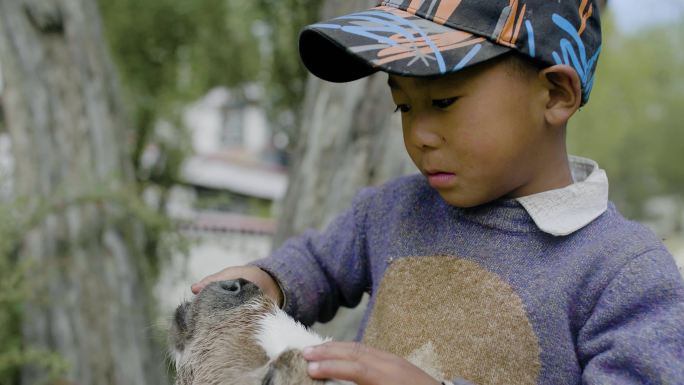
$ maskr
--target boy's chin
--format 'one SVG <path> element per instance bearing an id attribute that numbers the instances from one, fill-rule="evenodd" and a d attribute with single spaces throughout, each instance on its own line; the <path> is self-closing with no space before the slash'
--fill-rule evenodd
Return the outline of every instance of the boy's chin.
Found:
<path id="1" fill-rule="evenodd" d="M 493 200 L 488 197 L 480 196 L 473 194 L 466 194 L 462 192 L 446 191 L 446 192 L 437 190 L 440 195 L 445 202 L 450 205 L 455 207 L 462 208 L 469 208 L 478 206 L 484 204 Z"/>

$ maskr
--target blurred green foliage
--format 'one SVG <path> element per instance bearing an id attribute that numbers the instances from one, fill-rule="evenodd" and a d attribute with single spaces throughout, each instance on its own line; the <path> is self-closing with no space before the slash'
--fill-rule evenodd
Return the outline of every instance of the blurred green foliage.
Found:
<path id="1" fill-rule="evenodd" d="M 187 151 L 187 137 L 180 128 L 174 135 L 156 136 L 155 123 L 162 118 L 178 124 L 181 106 L 204 93 L 210 87 L 222 84 L 232 86 L 255 78 L 259 63 L 258 53 L 251 35 L 242 30 L 241 19 L 250 19 L 254 12 L 251 2 L 227 2 L 223 0 L 194 0 L 190 1 L 164 0 L 104 0 L 99 2 L 104 22 L 104 28 L 120 74 L 123 80 L 125 97 L 134 123 L 132 135 L 134 139 L 132 154 L 138 177 L 141 182 L 151 182 L 167 187 L 175 183 L 178 171 L 183 157 Z M 146 146 L 153 143 L 161 150 L 162 167 L 156 166 L 151 173 L 142 172 L 141 156 Z M 232 46 L 223 50 L 224 44 Z"/>
<path id="2" fill-rule="evenodd" d="M 40 303 L 43 291 L 49 289 L 43 284 L 49 281 L 52 270 L 48 264 L 38 265 L 28 259 L 19 257 L 27 237 L 31 231 L 41 226 L 49 216 L 64 215 L 67 209 L 75 207 L 95 206 L 110 218 L 106 225 L 117 225 L 126 235 L 127 240 L 135 239 L 134 233 L 150 235 L 163 239 L 153 254 L 137 254 L 135 261 L 144 278 L 142 285 L 148 291 L 152 291 L 162 264 L 174 253 L 188 253 L 189 241 L 175 231 L 179 223 L 170 219 L 147 206 L 139 197 L 137 192 L 104 185 L 89 187 L 84 185 L 82 194 L 75 198 L 65 198 L 58 190 L 50 202 L 37 202 L 28 197 L 11 201 L 0 201 L 0 385 L 10 385 L 19 384 L 21 366 L 28 365 L 45 369 L 46 376 L 43 380 L 45 384 L 60 383 L 59 378 L 67 371 L 69 364 L 61 356 L 44 348 L 26 345 L 22 340 L 21 324 L 22 308 L 27 303 Z M 63 241 L 64 252 L 92 241 L 102 231 L 97 225 L 80 235 L 77 240 Z M 131 252 L 140 251 L 135 245 L 130 245 Z M 74 241 L 76 245 L 67 245 Z"/>
<path id="3" fill-rule="evenodd" d="M 31 282 L 24 278 L 32 266 L 24 261 L 18 261 L 18 253 L 23 238 L 33 220 L 33 216 L 27 214 L 25 205 L 21 202 L 0 202 L 0 356 L 0 385 L 13 385 L 19 383 L 21 367 L 26 364 L 32 364 L 46 369 L 49 379 L 54 379 L 66 371 L 67 363 L 58 355 L 50 351 L 38 348 L 25 346 L 21 337 L 21 317 L 23 303 L 34 299 L 36 294 Z"/>
<path id="4" fill-rule="evenodd" d="M 219 85 L 236 86 L 246 81 L 255 80 L 258 74 L 260 59 L 257 43 L 250 30 L 250 24 L 259 14 L 254 2 L 248 1 L 204 0 L 102 0 L 100 4 L 107 36 L 127 88 L 131 103 L 134 107 L 151 109 L 157 114 L 164 114 L 177 107 L 183 102 L 199 96 L 212 87 Z"/>
<path id="5" fill-rule="evenodd" d="M 284 112 L 298 113 L 304 90 L 305 71 L 299 63 L 297 51 L 297 36 L 302 26 L 313 21 L 317 16 L 321 0 L 99 0 L 107 38 L 123 81 L 126 98 L 133 121 L 133 158 L 139 180 L 167 187 L 175 183 L 182 159 L 187 154 L 189 140 L 180 123 L 180 114 L 183 106 L 195 100 L 214 87 L 225 86 L 240 92 L 241 86 L 251 82 L 259 82 L 266 87 L 268 96 L 265 106 L 277 129 L 288 130 L 295 125 L 294 120 L 278 128 L 279 117 Z M 163 166 L 154 168 L 152 173 L 142 171 L 141 155 L 148 144 L 156 144 L 162 152 Z M 176 135 L 161 137 L 155 134 L 155 124 L 160 118 L 172 122 L 177 130 Z"/>
<path id="6" fill-rule="evenodd" d="M 301 105 L 304 96 L 305 84 L 308 73 L 299 60 L 298 41 L 299 33 L 305 25 L 318 21 L 321 8 L 324 2 L 323 0 L 256 0 L 263 15 L 262 22 L 268 29 L 268 39 L 272 45 L 272 52 L 266 67 L 265 76 L 261 79 L 267 86 L 268 103 L 267 108 L 272 120 L 277 124 L 280 120 L 279 115 L 284 111 L 292 112 L 296 118 L 289 125 L 278 127 L 291 135 L 297 133 L 296 126 L 300 121 Z"/>
<path id="7" fill-rule="evenodd" d="M 275 131 L 284 131 L 291 135 L 298 123 L 307 74 L 299 60 L 298 49 L 299 32 L 303 26 L 316 20 L 324 0 L 98 0 L 106 37 L 122 82 L 125 99 L 132 120 L 131 135 L 131 152 L 140 191 L 152 184 L 160 196 L 158 209 L 164 208 L 169 188 L 179 182 L 178 175 L 183 160 L 190 150 L 190 137 L 184 130 L 181 120 L 182 109 L 215 87 L 224 86 L 239 94 L 250 83 L 259 83 L 266 89 L 266 97 L 263 103 Z M 144 165 L 142 153 L 149 146 L 155 146 L 161 155 L 152 167 Z M 159 240 L 151 233 L 147 254 L 154 253 Z M 257 204 L 255 210 L 263 215 L 264 204 Z M 159 125 L 160 120 L 169 123 Z M 285 115 L 294 118 L 283 119 Z"/>
<path id="8" fill-rule="evenodd" d="M 57 192 L 52 202 L 44 202 L 33 208 L 19 201 L 0 201 L 0 385 L 19 384 L 21 365 L 30 364 L 45 368 L 49 376 L 48 380 L 57 378 L 65 372 L 68 364 L 55 353 L 26 346 L 21 339 L 22 304 L 34 300 L 35 280 L 26 279 L 29 270 L 33 275 L 36 269 L 18 259 L 25 235 L 48 215 L 59 214 L 68 205 L 111 204 L 125 221 L 134 218 L 140 222 L 146 235 L 145 260 L 138 261 L 149 285 L 155 278 L 166 254 L 188 251 L 188 241 L 173 231 L 176 225 L 157 211 L 146 206 L 139 198 L 141 191 L 151 184 L 158 190 L 164 191 L 177 182 L 177 174 L 182 161 L 188 152 L 189 140 L 180 123 L 181 108 L 217 86 L 226 86 L 239 91 L 241 86 L 251 82 L 260 82 L 267 88 L 269 97 L 265 106 L 270 116 L 276 118 L 284 111 L 296 112 L 303 97 L 305 73 L 299 63 L 296 40 L 300 27 L 315 20 L 321 0 L 244 1 L 240 0 L 98 0 L 103 20 L 105 35 L 115 61 L 131 123 L 129 150 L 136 169 L 137 191 L 121 192 L 102 186 L 84 192 L 77 200 L 61 201 Z M 161 149 L 160 161 L 149 170 L 143 170 L 141 155 L 148 144 Z M 160 131 L 157 123 L 162 120 L 170 123 L 175 132 Z M 263 214 L 264 206 L 257 204 L 258 211 Z M 164 206 L 161 198 L 158 209 Z"/>
<path id="9" fill-rule="evenodd" d="M 611 186 L 611 198 L 627 216 L 638 219 L 643 216 L 643 203 L 648 197 L 667 195 L 683 197 L 684 191 L 684 168 L 681 163 L 684 152 L 684 53 L 681 48 L 684 43 L 684 20 L 675 24 L 662 25 L 630 34 L 618 33 L 608 13 L 604 18 L 604 44 L 597 71 L 596 83 L 589 102 L 572 120 L 568 130 L 570 152 L 594 158 L 607 172 Z"/>

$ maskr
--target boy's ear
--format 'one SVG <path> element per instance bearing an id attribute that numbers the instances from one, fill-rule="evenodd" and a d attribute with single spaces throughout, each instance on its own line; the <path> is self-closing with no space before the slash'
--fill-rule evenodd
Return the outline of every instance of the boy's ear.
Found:
<path id="1" fill-rule="evenodd" d="M 582 91 L 579 77 L 576 71 L 571 67 L 567 65 L 556 65 L 554 66 L 545 68 L 539 72 L 540 79 L 544 85 L 548 93 L 548 97 L 545 108 L 545 117 L 548 124 L 552 126 L 558 126 L 565 125 L 571 116 L 579 109 L 582 99 Z"/>

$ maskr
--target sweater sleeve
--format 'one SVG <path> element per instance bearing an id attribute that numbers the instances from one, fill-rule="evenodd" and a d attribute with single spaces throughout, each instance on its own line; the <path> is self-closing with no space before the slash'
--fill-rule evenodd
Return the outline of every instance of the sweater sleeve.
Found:
<path id="1" fill-rule="evenodd" d="M 578 356 L 583 368 L 583 384 L 589 385 L 622 384 L 681 384 L 684 379 L 684 283 L 670 254 L 663 247 L 647 252 L 633 259 L 620 270 L 604 290 L 588 320 L 578 334 Z"/>
<path id="2" fill-rule="evenodd" d="M 332 223 L 322 232 L 308 230 L 301 235 L 288 240 L 268 257 L 251 263 L 268 272 L 277 280 L 285 297 L 284 310 L 305 325 L 309 325 L 316 321 L 328 321 L 334 316 L 339 306 L 353 307 L 358 304 L 364 292 L 370 285 L 365 243 L 365 223 L 366 207 L 372 194 L 373 188 L 366 188 L 356 195 L 350 208 L 334 219 Z"/>

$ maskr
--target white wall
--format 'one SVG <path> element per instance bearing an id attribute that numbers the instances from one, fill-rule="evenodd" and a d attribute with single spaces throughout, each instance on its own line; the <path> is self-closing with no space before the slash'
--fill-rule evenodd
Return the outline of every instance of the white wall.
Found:
<path id="1" fill-rule="evenodd" d="M 161 273 L 156 289 L 160 313 L 163 321 L 169 318 L 177 306 L 184 300 L 190 299 L 193 295 L 190 290 L 191 284 L 228 266 L 243 265 L 253 260 L 267 256 L 271 246 L 271 236 L 263 234 L 208 232 L 190 232 L 185 234 L 195 243 L 190 249 L 190 254 L 186 256 L 180 253 L 173 255 L 172 260 L 167 263 Z"/>
<path id="2" fill-rule="evenodd" d="M 189 235 L 198 243 L 192 247 L 188 257 L 178 254 L 173 256 L 173 260 L 165 266 L 156 289 L 160 313 L 160 318 L 157 323 L 164 331 L 168 328 L 174 310 L 182 301 L 191 299 L 193 295 L 190 290 L 191 284 L 228 266 L 242 265 L 254 260 L 268 255 L 271 247 L 271 236 L 261 234 L 215 233 L 194 233 Z M 355 309 L 340 308 L 335 318 L 330 323 L 314 325 L 314 329 L 321 334 L 332 337 L 337 340 L 353 340 L 356 335 L 363 313 L 368 301 L 366 294 L 360 305 Z"/>

